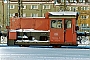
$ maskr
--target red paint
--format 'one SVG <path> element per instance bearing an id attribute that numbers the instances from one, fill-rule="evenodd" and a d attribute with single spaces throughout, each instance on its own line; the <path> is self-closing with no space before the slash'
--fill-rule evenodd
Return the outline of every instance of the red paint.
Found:
<path id="1" fill-rule="evenodd" d="M 9 39 L 11 40 L 15 40 L 17 37 L 16 38 L 17 34 L 16 32 L 9 32 Z"/>

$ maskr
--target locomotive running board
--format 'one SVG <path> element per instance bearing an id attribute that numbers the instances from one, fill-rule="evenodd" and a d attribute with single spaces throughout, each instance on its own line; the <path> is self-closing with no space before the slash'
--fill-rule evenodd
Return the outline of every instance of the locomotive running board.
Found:
<path id="1" fill-rule="evenodd" d="M 15 45 L 50 45 L 50 43 L 47 39 L 47 41 L 32 41 L 28 40 L 24 41 L 26 40 L 20 40 L 22 41 L 18 40 L 15 42 Z"/>

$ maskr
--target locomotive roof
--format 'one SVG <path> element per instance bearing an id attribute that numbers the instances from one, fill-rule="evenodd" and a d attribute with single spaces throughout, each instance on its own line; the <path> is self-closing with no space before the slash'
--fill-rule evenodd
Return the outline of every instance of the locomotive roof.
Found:
<path id="1" fill-rule="evenodd" d="M 78 13 L 79 12 L 75 12 L 67 11 L 66 12 L 64 11 L 60 12 L 49 12 L 50 15 L 56 15 L 54 16 L 59 15 L 75 15 L 75 17 Z"/>

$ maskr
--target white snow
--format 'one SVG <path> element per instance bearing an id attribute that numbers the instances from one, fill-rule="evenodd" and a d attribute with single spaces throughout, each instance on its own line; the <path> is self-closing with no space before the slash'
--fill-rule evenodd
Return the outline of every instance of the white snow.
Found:
<path id="1" fill-rule="evenodd" d="M 88 36 L 86 37 L 82 36 L 84 37 L 82 39 L 80 44 L 80 42 L 76 42 L 80 45 L 90 45 L 90 41 Z"/>
<path id="2" fill-rule="evenodd" d="M 45 41 L 33 40 L 18 40 L 15 42 L 51 42 L 49 40 Z"/>
<path id="3" fill-rule="evenodd" d="M 10 30 L 10 32 L 50 32 L 50 30 L 46 31 L 42 30 L 38 30 L 30 29 L 19 29 L 17 30 Z"/>
<path id="4" fill-rule="evenodd" d="M 1 38 L 1 43 L 7 43 L 7 37 L 3 36 L 2 36 L 1 36 L 0 40 Z"/>
<path id="5" fill-rule="evenodd" d="M 52 15 L 77 15 L 77 12 L 73 12 L 65 11 L 67 12 L 63 11 L 65 12 L 61 11 L 63 12 L 48 12 Z"/>

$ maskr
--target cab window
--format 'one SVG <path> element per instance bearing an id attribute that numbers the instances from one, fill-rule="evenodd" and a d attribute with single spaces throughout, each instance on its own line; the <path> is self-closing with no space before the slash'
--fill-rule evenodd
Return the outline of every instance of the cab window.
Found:
<path id="1" fill-rule="evenodd" d="M 69 20 L 65 20 L 65 28 L 71 28 L 71 24 L 73 24 L 71 22 L 73 21 Z"/>
<path id="2" fill-rule="evenodd" d="M 51 20 L 51 28 L 62 28 L 62 20 Z"/>

